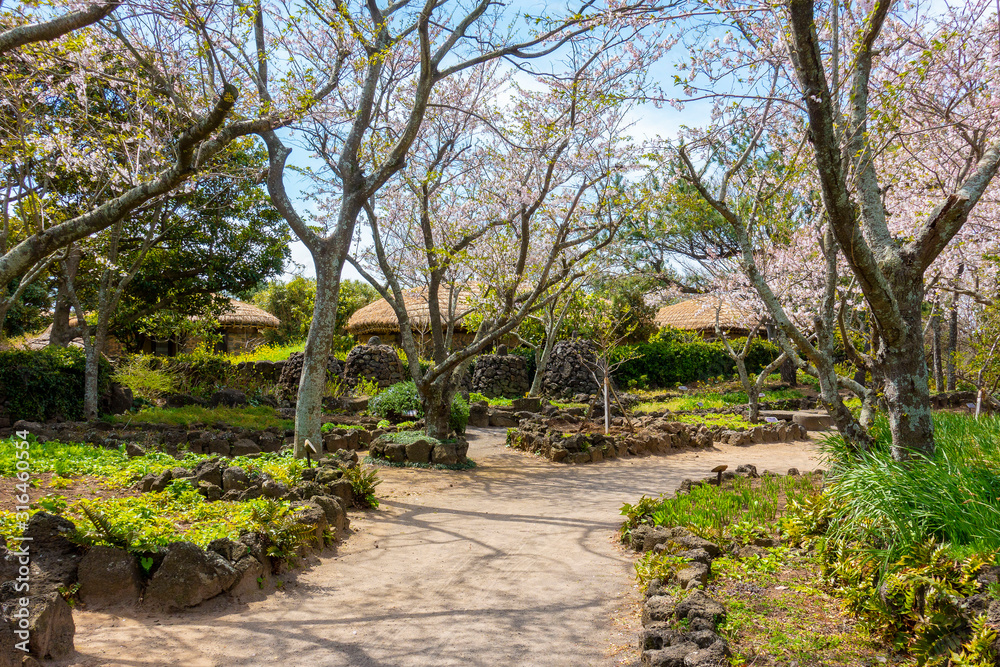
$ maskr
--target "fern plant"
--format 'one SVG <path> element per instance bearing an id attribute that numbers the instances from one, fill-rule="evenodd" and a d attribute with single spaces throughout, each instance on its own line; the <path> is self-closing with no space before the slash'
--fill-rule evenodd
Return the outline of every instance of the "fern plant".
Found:
<path id="1" fill-rule="evenodd" d="M 94 531 L 98 540 L 102 541 L 111 546 L 117 547 L 129 551 L 134 541 L 134 536 L 130 533 L 121 530 L 112 524 L 101 512 L 85 501 L 81 501 L 80 508 L 94 527 Z"/>
<path id="2" fill-rule="evenodd" d="M 262 499 L 253 508 L 251 512 L 251 520 L 257 525 L 267 544 L 267 555 L 279 559 L 293 561 L 297 555 L 299 547 L 309 541 L 314 532 L 314 527 L 307 524 L 303 524 L 296 521 L 290 509 L 285 505 L 272 499 Z"/>
<path id="3" fill-rule="evenodd" d="M 364 469 L 361 465 L 353 468 L 341 467 L 344 477 L 351 485 L 355 504 L 362 507 L 377 509 L 380 504 L 375 495 L 375 489 L 381 482 L 375 468 Z"/>

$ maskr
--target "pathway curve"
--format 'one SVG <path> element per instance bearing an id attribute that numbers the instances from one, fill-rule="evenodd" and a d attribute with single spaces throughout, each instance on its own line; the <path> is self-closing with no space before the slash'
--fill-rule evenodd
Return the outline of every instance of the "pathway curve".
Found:
<path id="1" fill-rule="evenodd" d="M 632 583 L 633 559 L 615 541 L 621 503 L 675 489 L 682 479 L 703 477 L 714 465 L 752 463 L 762 470 L 813 469 L 818 461 L 811 443 L 770 444 L 739 448 L 718 445 L 715 450 L 619 460 L 580 466 L 558 464 L 503 447 L 504 429 L 479 429 L 470 435 L 470 456 L 480 464 L 474 471 L 382 470 L 382 506 L 377 512 L 351 513 L 354 532 L 334 555 L 325 556 L 283 589 L 259 600 L 237 605 L 219 599 L 181 615 L 155 618 L 76 611 L 76 657 L 67 664 L 82 666 L 113 665 L 125 667 L 275 665 L 288 667 L 515 666 L 575 667 L 617 664 L 623 656 L 612 656 L 611 645 L 634 644 L 634 635 L 613 627 L 612 617 L 638 598 Z"/>

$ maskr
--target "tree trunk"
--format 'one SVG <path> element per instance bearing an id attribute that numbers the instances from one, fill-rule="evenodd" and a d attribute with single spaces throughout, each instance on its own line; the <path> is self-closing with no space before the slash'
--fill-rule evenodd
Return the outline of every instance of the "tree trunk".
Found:
<path id="1" fill-rule="evenodd" d="M 877 392 L 873 391 L 869 391 L 862 400 L 862 406 L 859 418 L 859 422 L 862 427 L 866 429 L 870 429 L 877 412 Z"/>
<path id="2" fill-rule="evenodd" d="M 99 394 L 98 389 L 100 359 L 105 347 L 106 337 L 106 332 L 101 330 L 100 324 L 98 330 L 91 343 L 86 346 L 84 400 L 83 410 L 85 420 L 94 421 L 98 419 Z M 83 335 L 89 337 L 88 333 Z"/>
<path id="3" fill-rule="evenodd" d="M 916 455 L 931 456 L 934 451 L 934 437 L 922 323 L 923 284 L 922 277 L 903 270 L 893 277 L 893 288 L 904 325 L 897 340 L 890 342 L 882 335 L 874 356 L 875 370 L 883 384 L 892 438 L 892 456 L 895 461 L 908 461 Z"/>
<path id="4" fill-rule="evenodd" d="M 751 383 L 749 376 L 746 369 L 745 359 L 737 355 L 733 356 L 742 387 L 748 396 L 748 421 L 755 423 L 759 421 L 759 400 L 758 391 L 755 383 Z"/>
<path id="5" fill-rule="evenodd" d="M 956 375 L 955 358 L 957 347 L 958 330 L 957 295 L 953 295 L 949 315 L 949 323 L 947 357 L 945 361 L 946 367 L 946 386 L 948 391 L 955 391 L 956 387 Z"/>
<path id="6" fill-rule="evenodd" d="M 529 395 L 535 397 L 540 395 L 544 373 L 551 356 L 556 340 L 554 335 L 547 336 L 540 358 L 536 362 L 536 369 Z"/>
<path id="7" fill-rule="evenodd" d="M 442 378 L 438 378 L 435 382 L 425 386 L 421 392 L 425 410 L 425 431 L 427 435 L 442 441 L 451 438 L 451 405 L 455 394 L 450 382 L 441 383 Z"/>
<path id="8" fill-rule="evenodd" d="M 326 369 L 335 331 L 340 282 L 343 260 L 332 261 L 332 244 L 326 243 L 323 252 L 314 254 L 316 273 L 316 294 L 312 319 L 306 342 L 297 398 L 295 423 L 294 454 L 296 458 L 305 457 L 305 441 L 309 440 L 315 449 L 318 456 L 322 454 L 321 416 L 322 412 L 322 401 L 326 386 Z"/>
<path id="9" fill-rule="evenodd" d="M 53 320 L 49 338 L 50 344 L 59 347 L 66 347 L 79 331 L 78 327 L 70 327 L 69 322 L 72 306 L 69 294 L 71 288 L 70 286 L 75 279 L 83 253 L 75 245 L 70 251 L 64 261 L 64 266 L 58 282 L 58 289 L 53 312 Z"/>
<path id="10" fill-rule="evenodd" d="M 789 385 L 791 387 L 797 386 L 797 369 L 793 360 L 789 356 L 779 367 L 779 371 L 782 383 Z M 768 337 L 768 341 L 779 345 L 778 340 L 777 326 L 771 319 L 765 324 Z"/>
<path id="11" fill-rule="evenodd" d="M 942 351 L 942 323 L 939 309 L 935 308 L 931 323 L 932 333 L 932 347 L 934 378 L 935 390 L 939 392 L 943 391 L 945 385 L 944 381 Z"/>
<path id="12" fill-rule="evenodd" d="M 797 386 L 796 369 L 794 362 L 790 359 L 788 359 L 780 365 L 780 373 L 782 382 L 789 385 L 791 388 Z"/>

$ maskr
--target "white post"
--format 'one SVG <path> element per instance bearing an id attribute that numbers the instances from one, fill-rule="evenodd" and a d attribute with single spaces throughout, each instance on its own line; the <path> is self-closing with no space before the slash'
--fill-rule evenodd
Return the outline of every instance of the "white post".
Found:
<path id="1" fill-rule="evenodd" d="M 604 407 L 605 413 L 604 417 L 605 425 L 605 435 L 609 435 L 610 416 L 609 393 L 608 374 L 605 368 L 603 388 L 604 400 Z"/>

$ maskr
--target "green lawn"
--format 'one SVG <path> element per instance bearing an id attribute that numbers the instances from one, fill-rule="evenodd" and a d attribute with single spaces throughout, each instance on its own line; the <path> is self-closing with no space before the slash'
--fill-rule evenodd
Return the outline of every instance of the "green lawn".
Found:
<path id="1" fill-rule="evenodd" d="M 221 422 L 231 426 L 238 426 L 250 429 L 261 430 L 271 427 L 277 427 L 281 429 L 291 429 L 294 425 L 293 420 L 279 418 L 275 409 L 267 406 L 233 408 L 225 407 L 210 408 L 202 406 L 193 405 L 179 408 L 147 408 L 135 413 L 119 415 L 114 418 L 117 423 L 139 422 L 163 424 L 188 427 L 195 423 L 210 424 Z"/>
<path id="2" fill-rule="evenodd" d="M 723 393 L 716 391 L 703 390 L 663 401 L 649 401 L 638 404 L 635 409 L 637 412 L 688 411 L 704 409 L 720 408 L 749 403 L 747 393 L 743 391 L 735 391 Z M 786 389 L 772 390 L 764 389 L 765 396 L 760 400 L 767 402 L 803 398 L 802 392 L 796 389 Z"/>

